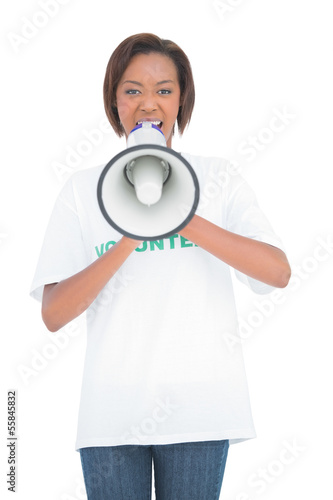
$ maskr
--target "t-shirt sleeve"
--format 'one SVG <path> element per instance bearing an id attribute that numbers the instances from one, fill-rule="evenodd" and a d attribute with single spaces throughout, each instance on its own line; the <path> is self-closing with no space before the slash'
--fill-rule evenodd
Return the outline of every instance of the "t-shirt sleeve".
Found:
<path id="1" fill-rule="evenodd" d="M 275 233 L 269 221 L 259 206 L 257 199 L 253 190 L 242 176 L 236 176 L 231 183 L 228 195 L 227 226 L 228 230 L 237 234 L 263 242 L 276 247 L 284 251 L 283 244 L 281 240 Z M 235 270 L 236 277 L 243 283 L 250 287 L 255 293 L 262 294 L 267 294 L 275 289 L 271 286 L 247 276 L 239 271 Z"/>
<path id="2" fill-rule="evenodd" d="M 69 179 L 58 196 L 47 227 L 30 291 L 30 295 L 34 298 L 40 301 L 42 300 L 44 285 L 61 281 L 75 274 L 83 269 L 88 265 L 86 252 L 83 242 L 81 227 L 76 205 L 72 179 Z"/>

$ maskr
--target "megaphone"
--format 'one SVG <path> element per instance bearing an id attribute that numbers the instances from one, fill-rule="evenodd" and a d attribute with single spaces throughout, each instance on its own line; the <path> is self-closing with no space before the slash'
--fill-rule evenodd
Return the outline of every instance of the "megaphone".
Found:
<path id="1" fill-rule="evenodd" d="M 144 122 L 134 128 L 129 135 L 127 141 L 127 149 L 116 155 L 104 168 L 98 181 L 97 192 L 99 206 L 104 217 L 111 226 L 122 234 L 131 238 L 139 240 L 156 240 L 168 237 L 178 232 L 188 224 L 193 217 L 197 208 L 199 200 L 199 185 L 197 177 L 193 169 L 186 159 L 167 146 L 164 134 L 156 125 L 150 122 Z"/>

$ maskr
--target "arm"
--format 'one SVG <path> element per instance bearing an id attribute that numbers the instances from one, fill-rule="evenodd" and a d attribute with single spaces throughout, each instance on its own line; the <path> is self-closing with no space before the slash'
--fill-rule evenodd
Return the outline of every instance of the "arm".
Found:
<path id="1" fill-rule="evenodd" d="M 141 242 L 124 237 L 114 245 L 114 246 L 84 270 L 58 283 L 47 284 L 44 288 L 42 304 L 42 317 L 46 326 L 50 331 L 55 332 L 77 317 L 87 309 L 107 283 L 117 271 L 133 251 L 139 246 Z"/>
<path id="2" fill-rule="evenodd" d="M 244 274 L 274 287 L 283 288 L 288 284 L 291 274 L 291 270 L 287 259 L 283 251 L 273 246 L 228 231 L 196 215 L 195 215 L 188 225 L 179 233 L 184 237 Z"/>

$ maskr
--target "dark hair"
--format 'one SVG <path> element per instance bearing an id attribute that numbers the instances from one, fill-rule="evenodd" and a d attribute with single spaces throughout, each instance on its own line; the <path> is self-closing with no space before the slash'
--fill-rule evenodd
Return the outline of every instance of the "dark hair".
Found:
<path id="1" fill-rule="evenodd" d="M 133 57 L 140 54 L 160 53 L 170 58 L 174 63 L 177 69 L 177 73 L 180 87 L 180 95 L 181 105 L 178 112 L 177 121 L 179 133 L 182 134 L 190 121 L 194 105 L 195 97 L 195 91 L 193 77 L 190 63 L 186 55 L 180 47 L 170 40 L 162 39 L 153 34 L 147 33 L 141 33 L 126 38 L 114 51 L 111 56 L 106 69 L 103 91 L 105 111 L 113 129 L 119 137 L 124 136 L 124 130 L 119 118 L 116 102 L 116 91 L 121 78 Z"/>

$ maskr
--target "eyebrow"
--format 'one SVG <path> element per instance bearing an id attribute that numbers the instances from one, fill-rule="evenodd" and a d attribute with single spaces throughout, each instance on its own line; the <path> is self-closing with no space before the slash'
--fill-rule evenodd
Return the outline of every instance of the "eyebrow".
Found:
<path id="1" fill-rule="evenodd" d="M 122 85 L 128 83 L 140 86 L 141 87 L 143 87 L 143 84 L 139 83 L 141 82 L 131 80 L 127 80 L 122 83 Z M 170 83 L 174 83 L 174 81 L 172 80 L 164 80 L 156 83 L 158 84 L 154 85 L 157 86 L 163 84 Z"/>

